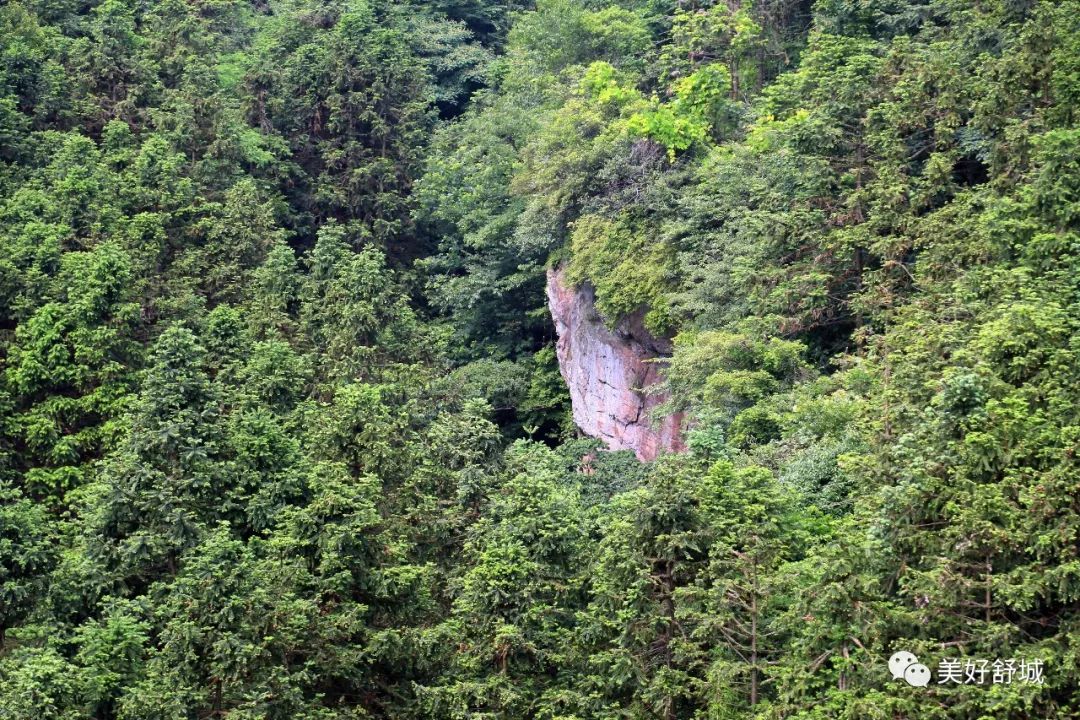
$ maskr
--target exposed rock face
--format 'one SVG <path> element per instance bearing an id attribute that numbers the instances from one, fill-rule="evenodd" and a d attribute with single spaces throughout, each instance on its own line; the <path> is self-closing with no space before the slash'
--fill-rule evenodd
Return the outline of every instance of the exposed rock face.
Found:
<path id="1" fill-rule="evenodd" d="M 650 411 L 667 398 L 656 395 L 646 395 L 644 390 L 662 379 L 661 365 L 651 360 L 669 355 L 672 348 L 667 341 L 653 337 L 645 328 L 640 314 L 624 319 L 613 332 L 605 324 L 595 307 L 595 292 L 588 283 L 577 290 L 566 283 L 562 268 L 548 270 L 547 289 L 549 305 L 558 333 L 557 352 L 561 373 L 570 390 L 574 421 L 585 433 L 602 440 L 613 450 L 632 449 L 640 460 L 652 460 L 662 452 L 677 452 L 685 449 L 681 428 L 682 418 L 679 414 L 654 418 Z"/>

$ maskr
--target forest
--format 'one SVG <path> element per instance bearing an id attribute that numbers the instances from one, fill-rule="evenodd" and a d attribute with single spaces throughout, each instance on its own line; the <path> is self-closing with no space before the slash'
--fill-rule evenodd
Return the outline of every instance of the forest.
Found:
<path id="1" fill-rule="evenodd" d="M 1007 720 L 1080 718 L 1080 0 L 7 0 L 0 3 L 0 718 L 7 720 Z M 591 288 L 600 325 L 615 332 L 631 319 L 666 345 L 655 383 L 633 390 L 654 399 L 648 422 L 678 418 L 680 447 L 643 460 L 582 431 L 546 289 L 556 269 L 572 288 Z M 889 656 L 910 652 L 935 674 L 924 687 L 891 675 Z M 1023 668 L 991 679 L 985 662 Z M 942 672 L 983 663 L 984 676 Z"/>

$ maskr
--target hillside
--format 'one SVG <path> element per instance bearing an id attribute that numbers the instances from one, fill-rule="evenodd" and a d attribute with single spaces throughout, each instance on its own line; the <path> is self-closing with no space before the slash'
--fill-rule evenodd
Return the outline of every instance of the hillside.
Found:
<path id="1" fill-rule="evenodd" d="M 1080 718 L 1080 2 L 1030 0 L 13 0 L 0 5 L 0 717 L 4 720 L 1009 720 Z M 890 655 L 911 652 L 934 676 L 926 688 L 890 675 Z"/>

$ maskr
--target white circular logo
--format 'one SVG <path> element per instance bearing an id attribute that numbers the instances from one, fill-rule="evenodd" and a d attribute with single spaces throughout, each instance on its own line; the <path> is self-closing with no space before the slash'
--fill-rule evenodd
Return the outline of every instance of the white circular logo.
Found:
<path id="1" fill-rule="evenodd" d="M 917 663 L 918 661 L 915 655 L 906 651 L 898 651 L 891 656 L 888 662 L 888 666 L 893 679 L 900 679 L 904 678 L 905 670 L 910 666 Z"/>

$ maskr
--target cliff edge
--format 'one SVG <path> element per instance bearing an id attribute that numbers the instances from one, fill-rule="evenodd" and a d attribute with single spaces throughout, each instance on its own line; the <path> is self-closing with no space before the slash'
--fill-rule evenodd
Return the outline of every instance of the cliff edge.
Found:
<path id="1" fill-rule="evenodd" d="M 645 329 L 641 313 L 622 319 L 614 330 L 608 328 L 595 307 L 595 292 L 588 282 L 578 289 L 567 284 L 563 268 L 548 269 L 547 290 L 549 306 L 558 333 L 557 354 L 561 373 L 570 391 L 574 421 L 582 431 L 603 441 L 612 450 L 630 449 L 643 461 L 652 460 L 662 452 L 678 452 L 685 449 L 681 426 L 682 414 L 654 417 L 653 409 L 667 398 L 661 395 L 645 393 L 646 389 L 662 380 L 662 364 L 653 360 L 670 355 L 670 342 L 653 336 Z"/>

